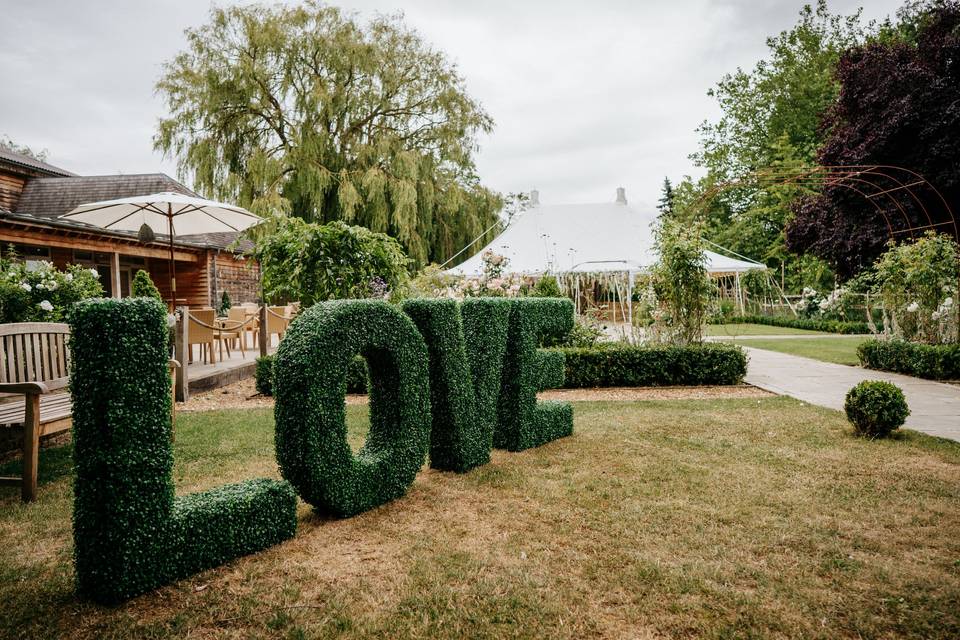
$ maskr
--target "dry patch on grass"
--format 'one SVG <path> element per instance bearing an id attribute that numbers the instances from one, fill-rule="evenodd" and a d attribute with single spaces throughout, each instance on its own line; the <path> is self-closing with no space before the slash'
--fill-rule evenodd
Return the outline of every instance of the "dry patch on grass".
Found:
<path id="1" fill-rule="evenodd" d="M 462 476 L 423 469 L 406 497 L 351 519 L 323 519 L 301 504 L 298 537 L 277 547 L 193 577 L 111 609 L 80 602 L 72 595 L 69 476 L 46 481 L 37 504 L 22 508 L 11 491 L 0 496 L 0 634 L 6 637 L 225 638 L 493 637 L 550 638 L 772 637 L 841 638 L 957 637 L 960 633 L 960 445 L 909 432 L 896 440 L 876 443 L 853 438 L 840 414 L 777 397 L 715 400 L 577 403 L 575 436 L 518 454 L 495 451 L 491 463 Z M 265 409 L 183 414 L 176 445 L 178 491 L 196 490 L 258 474 L 276 475 L 272 446 L 272 411 Z M 360 444 L 367 426 L 365 406 L 348 406 L 351 443 Z"/>
<path id="2" fill-rule="evenodd" d="M 570 401 L 620 401 L 693 399 L 754 398 L 768 397 L 774 395 L 753 386 L 744 384 L 727 386 L 697 386 L 578 389 L 559 389 L 539 393 L 540 398 Z M 273 398 L 262 396 L 257 393 L 253 379 L 246 379 L 221 388 L 192 395 L 188 403 L 177 403 L 177 412 L 185 412 L 274 407 Z M 347 405 L 367 404 L 367 395 L 347 395 L 346 400 Z"/>

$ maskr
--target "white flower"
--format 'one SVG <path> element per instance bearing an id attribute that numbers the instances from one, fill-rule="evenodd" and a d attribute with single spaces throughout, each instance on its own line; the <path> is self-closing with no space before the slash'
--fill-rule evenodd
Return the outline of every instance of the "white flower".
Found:
<path id="1" fill-rule="evenodd" d="M 92 268 L 91 267 L 88 271 L 90 272 L 92 276 L 98 279 L 100 277 L 99 273 L 96 269 Z"/>
<path id="2" fill-rule="evenodd" d="M 912 302 L 906 307 L 906 311 L 910 313 L 914 313 L 918 311 L 920 305 L 916 302 Z"/>
<path id="3" fill-rule="evenodd" d="M 38 305 L 39 307 L 45 311 L 49 312 L 53 310 L 53 305 L 47 300 L 42 300 Z"/>
<path id="4" fill-rule="evenodd" d="M 66 273 L 64 277 L 67 282 L 71 282 L 73 281 L 73 277 L 72 273 Z"/>
<path id="5" fill-rule="evenodd" d="M 44 284 L 44 283 L 41 282 L 36 284 L 36 289 L 38 290 L 42 290 L 46 288 Z"/>
<path id="6" fill-rule="evenodd" d="M 54 280 L 50 280 L 52 281 L 48 281 L 45 285 L 47 289 L 51 291 L 55 291 L 58 287 L 58 283 Z"/>
<path id="7" fill-rule="evenodd" d="M 20 285 L 22 289 L 28 292 L 32 291 L 32 287 L 29 283 L 25 282 Z"/>

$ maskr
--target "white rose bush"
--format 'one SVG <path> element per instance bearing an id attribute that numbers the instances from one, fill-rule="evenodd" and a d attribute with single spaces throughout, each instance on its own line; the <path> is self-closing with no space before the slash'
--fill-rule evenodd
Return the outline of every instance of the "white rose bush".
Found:
<path id="1" fill-rule="evenodd" d="M 0 323 L 25 322 L 65 322 L 70 306 L 83 299 L 102 296 L 103 290 L 96 270 L 70 264 L 63 272 L 50 263 L 45 261 L 29 266 L 15 258 L 0 258 Z"/>

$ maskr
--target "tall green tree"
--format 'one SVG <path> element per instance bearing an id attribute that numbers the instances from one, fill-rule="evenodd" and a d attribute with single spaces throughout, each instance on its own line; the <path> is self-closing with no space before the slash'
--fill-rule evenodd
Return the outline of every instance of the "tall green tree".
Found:
<path id="1" fill-rule="evenodd" d="M 243 205 L 260 214 L 288 213 L 312 222 L 345 221 L 396 237 L 416 262 L 441 261 L 496 222 L 501 203 L 498 196 L 478 183 L 473 158 L 479 134 L 492 130 L 493 120 L 467 93 L 462 79 L 445 55 L 431 47 L 398 16 L 379 16 L 366 23 L 339 9 L 310 0 L 297 6 L 253 5 L 212 9 L 209 24 L 187 31 L 188 47 L 166 65 L 156 88 L 166 101 L 170 116 L 160 120 L 155 147 L 178 160 L 180 172 L 202 192 Z"/>
<path id="2" fill-rule="evenodd" d="M 675 195 L 674 188 L 669 178 L 670 177 L 665 177 L 661 190 L 661 196 L 658 201 L 657 208 L 661 217 L 671 215 L 674 211 L 674 201 Z"/>
<path id="3" fill-rule="evenodd" d="M 727 75 L 708 93 L 716 99 L 722 112 L 717 122 L 705 122 L 700 126 L 701 148 L 691 158 L 709 173 L 702 183 L 704 189 L 713 188 L 762 170 L 789 175 L 813 164 L 825 134 L 820 125 L 823 114 L 836 100 L 839 89 L 834 70 L 842 52 L 866 39 L 874 30 L 873 24 L 862 25 L 860 10 L 849 16 L 831 15 L 824 0 L 819 0 L 816 6 L 803 6 L 796 26 L 766 40 L 770 55 L 748 71 L 741 69 Z M 706 232 L 712 241 L 765 262 L 779 270 L 782 262 L 786 264 L 788 288 L 817 283 L 809 278 L 833 282 L 828 269 L 813 257 L 797 257 L 786 250 L 783 231 L 792 216 L 792 203 L 808 191 L 793 184 L 771 185 L 775 180 L 770 179 L 720 191 L 710 202 Z"/>

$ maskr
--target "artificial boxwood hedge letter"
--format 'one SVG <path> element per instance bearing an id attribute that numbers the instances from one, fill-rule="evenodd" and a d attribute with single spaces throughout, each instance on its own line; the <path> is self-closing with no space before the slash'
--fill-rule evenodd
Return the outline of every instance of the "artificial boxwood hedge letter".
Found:
<path id="1" fill-rule="evenodd" d="M 494 447 L 518 451 L 541 445 L 561 437 L 571 435 L 573 431 L 573 413 L 570 403 L 545 401 L 537 402 L 536 393 L 541 390 L 562 386 L 564 375 L 564 354 L 560 351 L 549 351 L 537 348 L 541 338 L 566 335 L 572 328 L 574 320 L 572 301 L 564 298 L 519 298 L 510 300 L 511 306 L 506 354 L 504 359 L 497 425 L 494 436 Z"/>
<path id="2" fill-rule="evenodd" d="M 89 300 L 76 304 L 70 316 L 71 328 L 74 461 L 75 466 L 74 549 L 78 592 L 101 603 L 116 603 L 169 582 L 291 538 L 296 530 L 296 494 L 287 482 L 265 479 L 253 480 L 175 499 L 172 470 L 170 378 L 167 363 L 167 327 L 164 306 L 153 298 L 130 298 L 123 300 Z"/>
<path id="3" fill-rule="evenodd" d="M 276 453 L 282 475 L 292 483 L 303 499 L 321 512 L 343 517 L 360 513 L 403 495 L 423 464 L 429 446 L 430 412 L 427 346 L 411 320 L 393 306 L 378 300 L 340 300 L 316 304 L 296 317 L 282 341 L 273 362 L 276 429 Z M 364 446 L 355 456 L 347 440 L 345 401 L 348 368 L 355 355 L 365 356 L 369 367 L 370 429 Z"/>
<path id="4" fill-rule="evenodd" d="M 431 411 L 430 466 L 442 470 L 464 472 L 488 462 L 492 441 L 510 306 L 507 300 L 494 298 L 471 298 L 460 305 L 451 299 L 414 299 L 404 303 L 402 309 L 413 321 L 426 341 L 429 353 Z"/>

